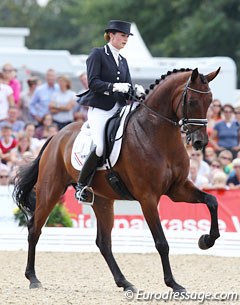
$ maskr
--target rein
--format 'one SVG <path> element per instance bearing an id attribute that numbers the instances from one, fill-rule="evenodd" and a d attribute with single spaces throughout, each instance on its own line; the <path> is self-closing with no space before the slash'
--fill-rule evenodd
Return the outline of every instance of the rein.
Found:
<path id="1" fill-rule="evenodd" d="M 178 121 L 175 121 L 164 116 L 152 109 L 145 103 L 143 99 L 140 99 L 140 105 L 141 105 L 156 116 L 169 122 L 175 126 L 181 128 L 181 133 L 186 133 L 187 137 L 189 137 L 191 133 L 195 132 L 196 130 L 191 131 L 188 127 L 191 125 L 195 126 L 199 126 L 199 128 L 200 128 L 207 125 L 208 121 L 207 119 L 192 119 L 187 117 L 187 92 L 188 90 L 201 94 L 207 94 L 211 93 L 211 90 L 205 91 L 198 90 L 190 87 L 189 84 L 191 79 L 191 75 L 186 84 L 180 99 L 177 106 L 176 110 L 176 114 L 180 106 L 181 103 L 182 105 L 182 113 L 183 117 Z"/>

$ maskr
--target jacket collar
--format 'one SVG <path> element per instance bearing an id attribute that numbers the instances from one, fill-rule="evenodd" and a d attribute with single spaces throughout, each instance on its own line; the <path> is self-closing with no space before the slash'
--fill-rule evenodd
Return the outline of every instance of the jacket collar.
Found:
<path id="1" fill-rule="evenodd" d="M 117 65 L 112 53 L 108 45 L 105 45 L 104 47 L 104 51 L 107 56 L 109 56 L 109 57 L 116 68 L 117 66 L 117 69 L 119 69 L 118 65 Z M 120 54 L 119 55 L 119 67 L 121 64 L 122 58 Z"/>

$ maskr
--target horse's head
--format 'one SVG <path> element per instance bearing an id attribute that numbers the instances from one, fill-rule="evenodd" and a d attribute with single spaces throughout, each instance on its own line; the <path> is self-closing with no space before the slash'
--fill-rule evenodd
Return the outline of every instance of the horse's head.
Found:
<path id="1" fill-rule="evenodd" d="M 212 101 L 212 94 L 208 84 L 211 81 L 216 77 L 220 70 L 220 67 L 219 69 L 207 75 L 200 74 L 197 69 L 193 70 L 190 75 L 187 81 L 179 99 L 179 95 L 174 102 L 176 109 L 175 111 L 177 116 L 180 120 L 179 123 L 182 129 L 182 131 L 186 133 L 187 140 L 192 142 L 192 146 L 197 150 L 202 149 L 206 146 L 208 142 L 208 138 L 206 130 L 207 119 L 206 118 L 208 108 Z"/>

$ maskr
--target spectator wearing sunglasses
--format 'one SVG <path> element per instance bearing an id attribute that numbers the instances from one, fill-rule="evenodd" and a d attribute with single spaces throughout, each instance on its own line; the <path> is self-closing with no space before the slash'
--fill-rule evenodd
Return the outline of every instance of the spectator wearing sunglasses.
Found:
<path id="1" fill-rule="evenodd" d="M 207 115 L 208 117 L 208 128 L 213 128 L 214 125 L 218 122 L 222 120 L 222 107 L 221 103 L 219 99 L 213 99 L 212 103 L 209 108 L 208 111 Z"/>
<path id="2" fill-rule="evenodd" d="M 210 165 L 210 171 L 208 179 L 209 177 L 209 187 L 207 188 L 216 188 L 216 177 L 218 177 L 222 176 L 222 177 L 226 176 L 225 183 L 226 185 L 227 176 L 223 170 L 223 166 L 220 161 L 219 158 L 214 158 L 216 159 L 213 159 Z M 217 175 L 217 173 L 221 173 L 224 175 Z"/>
<path id="3" fill-rule="evenodd" d="M 223 168 L 223 170 L 228 176 L 232 170 L 232 165 L 233 155 L 231 151 L 229 150 L 225 150 L 221 151 L 218 158 L 221 163 L 221 164 Z"/>
<path id="4" fill-rule="evenodd" d="M 228 177 L 227 184 L 227 186 L 228 184 L 230 189 L 240 189 L 240 158 L 235 158 L 232 163 L 233 167 L 234 173 Z"/>
<path id="5" fill-rule="evenodd" d="M 214 148 L 217 153 L 219 153 L 224 150 L 226 149 L 231 151 L 233 155 L 233 157 L 236 157 L 237 153 L 240 149 L 240 144 L 239 146 L 240 139 L 239 124 L 236 122 L 234 114 L 234 110 L 233 106 L 229 104 L 225 104 L 223 107 L 223 116 L 224 116 L 223 120 L 215 124 L 212 135 L 210 138 L 210 142 L 211 144 Z"/>

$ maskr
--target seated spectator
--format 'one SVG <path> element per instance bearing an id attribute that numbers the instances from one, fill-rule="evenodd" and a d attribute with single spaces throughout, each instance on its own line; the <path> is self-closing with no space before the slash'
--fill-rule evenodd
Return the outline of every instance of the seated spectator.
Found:
<path id="1" fill-rule="evenodd" d="M 228 177 L 227 181 L 227 185 L 229 185 L 229 188 L 232 189 L 240 189 L 240 158 L 235 158 L 232 163 L 234 171 L 234 173 L 230 176 Z"/>
<path id="2" fill-rule="evenodd" d="M 229 150 L 225 150 L 221 151 L 218 158 L 221 163 L 221 164 L 223 168 L 223 170 L 228 176 L 230 172 L 231 172 L 232 168 L 232 163 L 231 163 L 233 159 L 233 156 L 231 151 Z"/>
<path id="3" fill-rule="evenodd" d="M 86 120 L 86 117 L 83 112 L 79 111 L 77 112 L 75 112 L 74 115 L 74 120 L 75 122 L 79 122 L 83 124 Z"/>
<path id="4" fill-rule="evenodd" d="M 9 184 L 10 176 L 10 168 L 6 166 L 6 168 L 0 168 L 0 185 L 3 186 L 7 186 Z"/>
<path id="5" fill-rule="evenodd" d="M 235 119 L 239 126 L 240 126 L 240 104 L 236 104 L 238 105 L 235 105 L 234 109 L 235 115 Z"/>
<path id="6" fill-rule="evenodd" d="M 13 149 L 12 149 L 10 153 L 10 157 L 9 164 L 11 164 L 13 167 L 17 165 L 17 166 L 25 164 L 26 153 L 28 153 L 27 157 L 28 156 L 29 158 L 29 153 L 32 158 L 34 157 L 34 154 L 30 147 L 31 141 L 30 137 L 25 133 L 20 133 L 18 137 L 18 142 L 17 146 Z"/>
<path id="7" fill-rule="evenodd" d="M 52 124 L 48 127 L 48 137 L 51 137 L 57 134 L 59 130 L 58 131 L 58 127 L 57 124 L 54 123 Z"/>
<path id="8" fill-rule="evenodd" d="M 209 167 L 208 163 L 203 160 L 203 155 L 202 151 L 199 150 L 197 151 L 192 148 L 190 155 L 190 159 L 196 160 L 198 161 L 200 166 L 199 169 L 199 174 L 204 176 L 208 177 L 210 171 L 210 167 Z"/>
<path id="9" fill-rule="evenodd" d="M 214 148 L 217 153 L 220 153 L 221 151 L 226 149 L 231 151 L 234 157 L 238 154 L 237 153 L 240 149 L 240 133 L 239 126 L 235 119 L 234 114 L 234 110 L 233 106 L 229 104 L 225 104 L 223 107 L 223 113 L 224 117 L 223 120 L 215 124 L 212 135 L 209 140 L 211 144 Z"/>
<path id="10" fill-rule="evenodd" d="M 53 119 L 51 114 L 46 114 L 43 118 L 42 124 L 36 128 L 35 133 L 35 137 L 39 139 L 39 140 L 48 138 L 48 127 L 53 124 Z"/>
<path id="11" fill-rule="evenodd" d="M 8 125 L 4 125 L 1 130 L 0 147 L 0 158 L 5 165 L 9 160 L 10 162 L 10 152 L 13 148 L 17 146 L 17 142 L 16 138 L 12 135 L 12 127 Z"/>
<path id="12" fill-rule="evenodd" d="M 8 85 L 4 84 L 4 80 L 3 75 L 4 74 L 0 73 L 0 121 L 6 120 L 8 116 L 8 113 L 9 107 L 14 105 L 13 95 L 13 91 L 11 87 Z"/>
<path id="13" fill-rule="evenodd" d="M 5 63 L 2 69 L 5 83 L 11 87 L 13 91 L 13 97 L 15 105 L 19 106 L 20 102 L 20 99 L 21 85 L 19 81 L 16 77 L 16 71 L 10 63 Z"/>
<path id="14" fill-rule="evenodd" d="M 30 147 L 32 152 L 38 151 L 40 144 L 39 139 L 35 137 L 34 138 L 35 132 L 36 127 L 35 127 L 34 123 L 29 122 L 29 123 L 26 124 L 24 128 L 24 131 L 30 139 Z"/>
<path id="15" fill-rule="evenodd" d="M 209 182 L 206 176 L 203 175 L 199 173 L 200 166 L 200 162 L 194 159 L 190 159 L 190 165 L 188 178 L 197 188 L 202 189 L 208 186 Z"/>
<path id="16" fill-rule="evenodd" d="M 210 171 L 217 169 L 218 170 L 222 170 L 223 172 L 223 166 L 219 159 L 220 158 L 217 158 L 213 160 L 212 161 L 210 165 Z"/>
<path id="17" fill-rule="evenodd" d="M 54 124 L 55 122 L 58 126 L 59 131 L 61 129 L 70 123 L 74 122 L 73 109 L 76 104 L 76 93 L 72 90 L 71 89 L 71 83 L 70 78 L 66 75 L 62 75 L 58 77 L 58 82 L 60 89 L 60 90 L 52 95 L 52 97 L 51 101 L 49 105 L 50 112 L 52 113 Z"/>
<path id="18" fill-rule="evenodd" d="M 41 148 L 44 144 L 46 142 L 47 138 L 51 137 L 57 134 L 59 130 L 58 131 L 58 127 L 57 124 L 53 123 L 51 125 L 47 127 L 46 133 L 46 137 L 39 140 L 40 146 L 39 145 L 37 152 L 36 150 L 37 155 L 39 153 Z"/>
<path id="19" fill-rule="evenodd" d="M 29 109 L 30 102 L 35 91 L 40 82 L 39 78 L 35 76 L 31 76 L 27 81 L 28 88 L 26 90 L 21 93 L 20 98 L 21 117 L 22 120 L 26 122 L 33 122 L 33 118 L 30 114 Z"/>
<path id="20" fill-rule="evenodd" d="M 21 120 L 17 119 L 19 118 L 19 109 L 15 106 L 10 106 L 8 112 L 8 118 L 0 123 L 0 129 L 5 125 L 7 124 L 11 126 L 14 135 L 17 135 L 17 133 L 23 131 L 25 123 Z"/>
<path id="21" fill-rule="evenodd" d="M 217 154 L 216 153 L 212 147 L 207 147 L 205 148 L 204 157 L 204 161 L 205 161 L 209 164 L 211 164 L 213 160 L 217 158 Z"/>
<path id="22" fill-rule="evenodd" d="M 213 176 L 211 188 L 216 189 L 229 189 L 229 187 L 227 185 L 227 175 L 222 171 L 217 170 L 217 172 L 216 170 Z"/>
<path id="23" fill-rule="evenodd" d="M 210 165 L 210 172 L 208 177 L 210 185 L 212 185 L 213 181 L 214 174 L 219 171 L 224 173 L 223 168 L 223 166 L 218 158 L 215 159 L 211 161 L 213 162 Z"/>
<path id="24" fill-rule="evenodd" d="M 2 162 L 0 159 L 0 171 L 3 170 L 7 170 L 8 171 L 9 170 L 10 172 L 10 167 L 7 165 L 3 163 Z"/>

